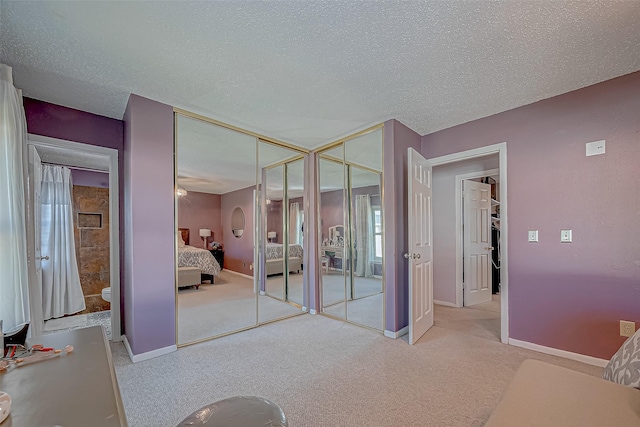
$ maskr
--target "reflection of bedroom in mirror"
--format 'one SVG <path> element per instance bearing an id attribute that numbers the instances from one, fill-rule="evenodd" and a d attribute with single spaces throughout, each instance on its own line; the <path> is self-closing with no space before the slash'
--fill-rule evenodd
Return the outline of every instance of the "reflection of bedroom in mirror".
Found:
<path id="1" fill-rule="evenodd" d="M 232 213 L 231 222 L 231 231 L 233 235 L 237 238 L 239 238 L 243 235 L 245 222 L 243 210 L 239 207 L 236 207 Z"/>
<path id="2" fill-rule="evenodd" d="M 258 184 L 262 178 L 262 169 L 301 156 L 300 152 L 257 139 L 255 135 L 188 113 L 176 112 L 176 207 L 177 275 L 176 280 L 177 316 L 177 344 L 180 346 L 251 328 L 265 321 L 300 314 L 300 309 L 291 304 L 292 298 L 277 298 L 267 295 L 265 282 L 260 273 L 260 259 L 264 257 L 267 233 L 262 234 L 262 224 L 266 219 L 266 211 L 256 196 L 260 191 Z M 286 245 L 278 256 L 284 268 L 265 277 L 286 285 L 285 265 L 289 251 Z M 279 244 L 290 235 L 283 218 L 272 242 Z M 274 197 L 274 205 L 288 201 L 287 192 L 281 189 L 279 200 Z M 201 230 L 210 230 L 211 235 L 202 237 Z M 253 231 L 260 229 L 260 235 Z"/>
<path id="3" fill-rule="evenodd" d="M 302 226 L 304 215 L 304 161 L 300 153 L 261 142 L 259 148 L 261 172 L 260 177 L 260 203 L 263 213 L 258 233 L 264 245 L 261 249 L 264 256 L 261 260 L 261 281 L 259 305 L 259 322 L 266 322 L 298 313 L 303 305 L 303 253 Z M 274 301 L 281 302 L 274 305 Z"/>
<path id="4" fill-rule="evenodd" d="M 381 189 L 382 183 L 382 130 L 378 128 L 330 147 L 319 155 L 318 166 L 320 194 L 320 212 L 321 248 L 320 257 L 322 292 L 322 309 L 324 314 L 342 319 L 378 330 L 384 330 L 383 298 L 384 294 L 383 271 L 383 223 Z"/>

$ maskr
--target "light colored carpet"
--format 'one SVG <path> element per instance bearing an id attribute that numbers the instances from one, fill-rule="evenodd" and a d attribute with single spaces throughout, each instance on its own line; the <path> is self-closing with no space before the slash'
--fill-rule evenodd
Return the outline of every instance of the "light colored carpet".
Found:
<path id="1" fill-rule="evenodd" d="M 392 340 L 372 331 L 322 316 L 303 315 L 211 341 L 183 348 L 174 353 L 135 364 L 131 363 L 121 343 L 112 345 L 117 376 L 130 427 L 171 427 L 200 407 L 231 396 L 251 395 L 264 397 L 280 405 L 286 414 L 291 427 L 312 426 L 483 426 L 522 361 L 529 358 L 545 361 L 596 376 L 602 375 L 602 369 L 577 362 L 502 344 L 467 332 L 464 328 L 448 327 L 456 323 L 451 313 L 448 322 L 438 322 L 414 347 L 401 340 Z M 462 314 L 483 310 L 453 309 Z M 442 311 L 436 306 L 436 316 Z"/>
<path id="2" fill-rule="evenodd" d="M 287 300 L 303 306 L 303 275 L 301 271 L 300 273 L 290 273 L 288 277 L 288 281 Z M 268 295 L 284 301 L 285 287 L 284 283 L 285 279 L 284 275 L 278 274 L 280 275 L 274 275 L 268 276 L 265 289 L 267 294 Z"/>
<path id="3" fill-rule="evenodd" d="M 325 307 L 345 300 L 345 286 L 346 290 L 347 299 L 350 299 L 350 293 L 351 289 L 347 280 L 346 287 L 344 276 L 338 271 L 330 270 L 329 274 L 322 274 L 322 287 L 323 303 Z M 357 299 L 377 294 L 382 292 L 382 283 L 381 279 L 374 278 L 354 277 L 354 297 Z"/>
<path id="4" fill-rule="evenodd" d="M 203 284 L 198 288 L 183 288 L 178 291 L 178 343 L 183 344 L 219 335 L 255 325 L 256 321 L 256 295 L 253 290 L 253 280 L 223 270 L 215 280 L 215 284 Z M 267 296 L 258 296 L 258 318 L 261 323 L 291 315 L 295 315 L 301 313 L 299 309 L 286 303 L 281 302 Z"/>
<path id="5" fill-rule="evenodd" d="M 383 303 L 382 284 L 382 279 L 358 277 L 354 277 L 354 294 L 356 299 L 347 301 L 347 310 L 345 314 L 345 280 L 341 273 L 330 269 L 330 273 L 322 275 L 323 312 L 342 318 L 346 318 L 350 321 L 382 331 L 384 329 L 383 324 Z M 350 296 L 350 288 L 347 280 L 346 290 L 347 300 Z"/>
<path id="6" fill-rule="evenodd" d="M 68 330 L 84 328 L 94 326 L 102 326 L 105 330 L 107 339 L 111 340 L 112 335 L 111 330 L 111 312 L 109 310 L 99 312 L 75 315 L 56 319 L 52 319 L 45 321 L 43 332 L 43 334 L 47 334 L 57 332 Z"/>
<path id="7" fill-rule="evenodd" d="M 379 293 L 374 295 L 363 298 L 352 300 L 347 302 L 347 311 L 345 314 L 345 306 L 344 302 L 335 304 L 329 307 L 325 307 L 323 311 L 334 316 L 347 319 L 358 324 L 370 327 L 383 332 L 384 327 L 383 322 L 383 294 Z"/>

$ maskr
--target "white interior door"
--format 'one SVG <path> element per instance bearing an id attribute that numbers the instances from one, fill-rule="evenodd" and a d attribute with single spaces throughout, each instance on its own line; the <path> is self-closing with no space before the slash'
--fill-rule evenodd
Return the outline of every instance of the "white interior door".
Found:
<path id="1" fill-rule="evenodd" d="M 41 189 L 41 178 L 42 172 L 41 163 L 41 159 L 37 151 L 33 145 L 28 145 L 28 172 L 29 198 L 28 202 L 29 210 L 31 214 L 28 223 L 29 245 L 33 246 L 34 257 L 29 261 L 30 277 L 29 293 L 30 297 L 31 325 L 30 333 L 33 335 L 41 335 L 44 325 L 42 306 L 42 269 L 41 264 L 42 258 L 40 241 L 41 241 L 40 223 L 41 219 L 41 205 L 40 201 Z"/>
<path id="2" fill-rule="evenodd" d="M 409 251 L 405 256 L 409 263 L 409 342 L 413 345 L 433 324 L 433 276 L 432 261 L 433 257 L 432 248 L 432 168 L 420 154 L 410 147 L 408 153 L 408 233 Z"/>
<path id="3" fill-rule="evenodd" d="M 464 306 L 469 306 L 490 301 L 492 296 L 491 269 L 492 265 L 491 222 L 491 186 L 487 184 L 467 180 L 463 182 L 463 196 L 464 224 L 463 228 L 464 240 L 463 247 L 464 259 L 463 263 L 464 267 L 464 291 L 463 295 Z"/>

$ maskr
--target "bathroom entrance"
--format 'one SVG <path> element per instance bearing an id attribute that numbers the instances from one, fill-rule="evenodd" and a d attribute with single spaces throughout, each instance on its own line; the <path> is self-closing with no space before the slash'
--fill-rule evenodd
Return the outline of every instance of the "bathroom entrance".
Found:
<path id="1" fill-rule="evenodd" d="M 119 305 L 110 303 L 119 299 L 119 255 L 119 244 L 117 150 L 110 149 L 33 135 L 29 135 L 27 155 L 29 164 L 28 225 L 31 325 L 32 335 L 99 325 L 104 327 L 108 339 L 120 340 L 120 321 Z"/>

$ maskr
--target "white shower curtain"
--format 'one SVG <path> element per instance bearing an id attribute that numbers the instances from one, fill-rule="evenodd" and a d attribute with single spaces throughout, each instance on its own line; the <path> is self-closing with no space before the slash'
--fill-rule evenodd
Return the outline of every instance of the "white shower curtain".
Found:
<path id="1" fill-rule="evenodd" d="M 301 234 L 300 213 L 299 202 L 295 202 L 290 204 L 289 220 L 290 224 L 289 231 L 289 244 L 301 244 L 300 236 Z"/>
<path id="2" fill-rule="evenodd" d="M 42 165 L 41 213 L 41 250 L 43 255 L 48 255 L 50 259 L 42 261 L 42 298 L 44 319 L 58 318 L 68 314 L 73 314 L 85 309 L 84 295 L 81 287 L 75 249 L 72 205 L 72 191 L 71 172 L 69 168 L 51 165 Z"/>
<path id="3" fill-rule="evenodd" d="M 26 124 L 21 94 L 13 85 L 11 67 L 0 63 L 0 318 L 3 322 L 3 332 L 13 332 L 30 321 L 28 290 L 28 277 L 26 239 L 24 178 L 23 171 L 23 150 L 26 140 Z"/>
<path id="4" fill-rule="evenodd" d="M 356 264 L 355 274 L 358 276 L 373 277 L 374 236 L 372 212 L 370 199 L 370 195 L 356 195 L 356 202 L 355 211 L 356 224 L 355 228 Z"/>

